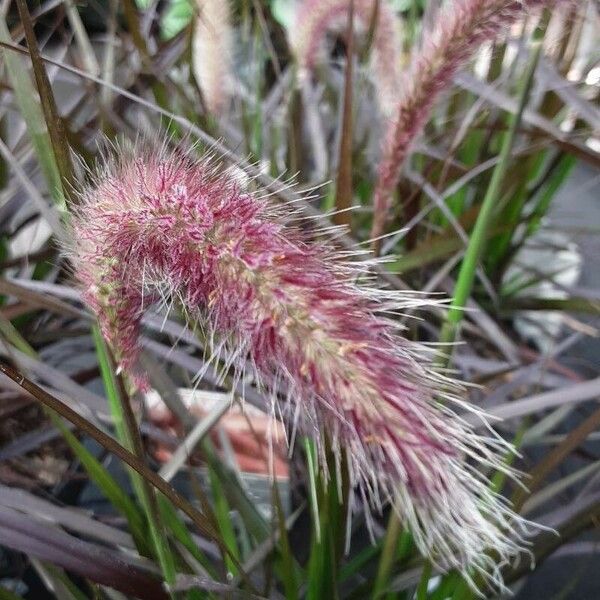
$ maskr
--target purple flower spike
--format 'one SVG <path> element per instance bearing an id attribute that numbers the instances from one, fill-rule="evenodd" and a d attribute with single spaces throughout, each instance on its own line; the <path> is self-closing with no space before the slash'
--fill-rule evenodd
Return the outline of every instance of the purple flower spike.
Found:
<path id="1" fill-rule="evenodd" d="M 268 199 L 243 191 L 233 171 L 221 170 L 208 159 L 197 160 L 190 151 L 145 143 L 115 149 L 95 174 L 73 217 L 73 262 L 87 302 L 95 312 L 122 368 L 142 386 L 146 380 L 138 368 L 140 322 L 145 309 L 155 301 L 178 302 L 191 324 L 201 329 L 212 343 L 211 351 L 238 374 L 250 375 L 272 398 L 274 409 L 305 434 L 315 437 L 322 468 L 326 468 L 323 434 L 327 435 L 338 461 L 346 460 L 352 482 L 367 505 L 379 509 L 390 500 L 421 550 L 443 569 L 458 568 L 467 574 L 479 571 L 500 586 L 499 567 L 521 551 L 526 523 L 512 513 L 506 501 L 491 491 L 485 472 L 496 470 L 509 472 L 502 462 L 509 448 L 498 436 L 482 437 L 450 408 L 476 413 L 454 395 L 460 387 L 429 369 L 433 351 L 403 338 L 392 314 L 424 301 L 416 295 L 375 289 L 356 283 L 365 276 L 365 263 L 335 252 L 327 242 L 294 226 L 292 207 L 275 207 Z"/>
<path id="2" fill-rule="evenodd" d="M 230 0 L 196 0 L 195 7 L 197 14 L 194 23 L 192 42 L 192 72 L 201 91 L 208 111 L 214 115 L 220 115 L 225 111 L 233 88 L 233 33 L 231 25 Z"/>
<path id="3" fill-rule="evenodd" d="M 373 239 L 379 238 L 384 232 L 392 200 L 393 191 L 399 180 L 403 164 L 409 152 L 411 144 L 420 133 L 430 114 L 431 110 L 441 93 L 448 89 L 455 74 L 467 60 L 473 56 L 483 42 L 493 40 L 526 14 L 531 9 L 556 4 L 562 0 L 454 0 L 441 10 L 431 30 L 424 32 L 422 48 L 413 58 L 411 67 L 405 74 L 400 85 L 401 95 L 394 111 L 392 123 L 384 140 L 374 197 L 374 217 L 371 235 Z"/>
<path id="4" fill-rule="evenodd" d="M 377 97 L 381 111 L 387 117 L 392 116 L 400 91 L 401 40 L 400 35 L 401 23 L 389 5 L 387 0 L 354 0 L 354 21 L 358 28 L 365 32 L 373 31 L 371 55 L 371 71 L 374 84 L 377 90 Z M 346 30 L 350 0 L 304 0 L 297 6 L 293 27 L 289 30 L 290 44 L 297 58 L 301 72 L 311 71 L 318 62 L 319 53 L 327 32 L 331 29 Z"/>

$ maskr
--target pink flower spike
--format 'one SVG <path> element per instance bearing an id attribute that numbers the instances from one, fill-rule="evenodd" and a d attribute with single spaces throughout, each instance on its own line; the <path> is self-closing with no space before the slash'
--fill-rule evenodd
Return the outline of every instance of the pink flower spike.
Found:
<path id="1" fill-rule="evenodd" d="M 354 16 L 355 28 L 360 29 L 366 34 L 373 26 L 373 36 L 371 52 L 371 71 L 381 111 L 387 117 L 391 116 L 396 105 L 400 90 L 400 74 L 401 42 L 400 35 L 401 23 L 389 5 L 387 0 L 354 0 Z M 290 45 L 297 58 L 301 73 L 310 72 L 319 60 L 319 53 L 328 30 L 346 31 L 350 0 L 304 0 L 297 5 L 294 22 L 289 31 Z"/>
<path id="2" fill-rule="evenodd" d="M 193 74 L 202 93 L 207 108 L 210 113 L 217 115 L 222 113 L 226 108 L 231 93 L 233 74 L 233 34 L 230 22 L 230 0 L 196 0 L 197 16 L 195 20 L 192 41 L 192 60 Z"/>
<path id="3" fill-rule="evenodd" d="M 411 67 L 402 77 L 400 100 L 393 112 L 393 121 L 384 140 L 374 195 L 374 215 L 371 237 L 375 240 L 383 234 L 391 205 L 393 192 L 400 178 L 402 168 L 412 143 L 421 132 L 435 103 L 441 94 L 450 87 L 453 77 L 466 61 L 471 58 L 483 42 L 494 39 L 534 8 L 554 5 L 562 0 L 454 0 L 441 9 L 431 30 L 424 32 L 422 49 L 413 57 Z"/>
<path id="4" fill-rule="evenodd" d="M 326 469 L 323 435 L 327 434 L 338 461 L 346 457 L 352 483 L 373 508 L 380 509 L 385 501 L 391 501 L 422 552 L 443 569 L 458 568 L 468 576 L 473 568 L 501 586 L 500 566 L 521 552 L 526 523 L 511 512 L 507 502 L 491 491 L 485 472 L 498 470 L 510 473 L 503 459 L 510 447 L 497 436 L 480 437 L 464 418 L 465 411 L 478 412 L 454 396 L 460 386 L 430 370 L 432 350 L 402 338 L 392 314 L 415 303 L 416 295 L 358 285 L 369 265 L 336 253 L 327 242 L 292 225 L 293 208 L 273 206 L 268 199 L 243 191 L 231 171 L 221 170 L 208 159 L 196 159 L 191 152 L 152 142 L 118 147 L 101 165 L 84 191 L 73 218 L 72 260 L 86 300 L 95 313 L 122 369 L 143 384 L 146 378 L 138 369 L 140 325 L 143 313 L 153 301 L 178 302 L 191 324 L 199 326 L 225 365 L 232 365 L 239 377 L 245 369 L 259 387 L 268 392 L 276 409 L 302 432 L 315 438 L 322 467 Z M 462 410 L 463 418 L 453 412 L 452 405 Z"/>

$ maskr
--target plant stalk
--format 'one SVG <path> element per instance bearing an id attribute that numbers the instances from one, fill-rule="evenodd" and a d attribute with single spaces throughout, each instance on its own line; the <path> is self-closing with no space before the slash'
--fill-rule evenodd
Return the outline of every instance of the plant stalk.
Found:
<path id="1" fill-rule="evenodd" d="M 533 82 L 535 72 L 542 50 L 542 40 L 536 35 L 532 45 L 532 54 L 524 77 L 520 85 L 518 110 L 510 117 L 508 132 L 504 132 L 499 161 L 494 171 L 468 244 L 464 258 L 461 265 L 455 288 L 453 300 L 440 333 L 440 342 L 443 346 L 438 364 L 442 367 L 448 366 L 451 356 L 448 347 L 456 341 L 459 326 L 463 317 L 464 309 L 471 294 L 477 267 L 484 249 L 489 230 L 497 207 L 503 181 L 508 169 L 516 133 L 520 125 L 522 114 L 527 103 Z"/>

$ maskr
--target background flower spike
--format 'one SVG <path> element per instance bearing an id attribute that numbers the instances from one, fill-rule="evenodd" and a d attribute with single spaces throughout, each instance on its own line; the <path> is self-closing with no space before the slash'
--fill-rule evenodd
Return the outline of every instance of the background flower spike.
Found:
<path id="1" fill-rule="evenodd" d="M 492 40 L 508 30 L 518 19 L 526 15 L 529 10 L 558 4 L 562 0 L 453 0 L 440 10 L 431 29 L 423 33 L 422 45 L 411 61 L 411 67 L 402 75 L 400 99 L 393 112 L 392 122 L 383 143 L 374 195 L 374 216 L 371 234 L 372 239 L 379 238 L 383 234 L 390 211 L 393 193 L 401 174 L 402 167 L 414 140 L 421 132 L 438 97 L 451 86 L 454 75 L 475 53 L 484 42 Z"/>
<path id="2" fill-rule="evenodd" d="M 354 0 L 354 16 L 355 30 L 372 35 L 370 54 L 370 72 L 380 109 L 385 117 L 391 117 L 400 92 L 401 42 L 401 22 L 391 8 L 387 0 Z M 288 33 L 291 47 L 297 59 L 302 77 L 313 70 L 318 61 L 327 31 L 338 28 L 344 32 L 351 0 L 305 0 L 297 5 L 293 24 Z"/>
<path id="3" fill-rule="evenodd" d="M 194 77 L 198 86 L 201 90 L 206 107 L 211 114 L 218 115 L 224 111 L 230 98 L 233 74 L 233 35 L 231 27 L 231 20 L 229 0 L 197 0 L 192 41 L 192 68 Z"/>

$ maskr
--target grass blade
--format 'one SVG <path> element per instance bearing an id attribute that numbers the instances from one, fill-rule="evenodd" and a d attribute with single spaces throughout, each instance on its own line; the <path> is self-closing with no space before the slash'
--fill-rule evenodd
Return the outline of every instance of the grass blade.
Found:
<path id="1" fill-rule="evenodd" d="M 124 386 L 120 386 L 114 373 L 113 363 L 98 327 L 93 326 L 93 335 L 100 366 L 101 373 L 112 413 L 115 420 L 115 426 L 121 444 L 135 454 L 139 459 L 143 460 L 143 449 L 136 422 L 127 397 L 124 394 Z M 147 481 L 134 470 L 130 470 L 131 481 L 137 495 L 138 499 L 146 514 L 146 520 L 152 545 L 167 584 L 171 585 L 175 583 L 176 571 L 175 567 L 176 561 L 168 542 L 160 518 L 156 498 Z"/>
<path id="2" fill-rule="evenodd" d="M 126 517 L 133 537 L 140 554 L 150 556 L 150 549 L 147 540 L 145 521 L 139 509 L 129 496 L 115 480 L 101 463 L 83 446 L 72 432 L 67 428 L 59 417 L 54 413 L 48 412 L 54 425 L 61 433 L 73 451 L 85 468 L 91 480 L 95 483 L 112 505 Z"/>
<path id="3" fill-rule="evenodd" d="M 116 456 L 146 479 L 177 507 L 191 519 L 201 533 L 216 543 L 223 551 L 227 552 L 222 543 L 218 534 L 203 515 L 188 501 L 176 492 L 174 488 L 157 475 L 142 461 L 108 435 L 82 417 L 75 411 L 28 379 L 23 375 L 6 364 L 0 363 L 0 371 L 15 382 L 38 401 L 58 413 L 92 438 L 107 450 Z"/>
<path id="4" fill-rule="evenodd" d="M 17 0 L 17 5 L 25 35 L 34 73 L 36 83 L 47 127 L 52 148 L 61 177 L 63 193 L 69 198 L 74 181 L 74 172 L 70 154 L 69 145 L 65 130 L 63 121 L 58 111 L 53 93 L 37 43 L 32 21 L 25 0 Z"/>
<path id="5" fill-rule="evenodd" d="M 116 552 L 107 552 L 105 547 L 85 542 L 59 529 L 45 525 L 42 521 L 34 520 L 28 515 L 20 515 L 17 511 L 0 509 L 0 536 L 4 545 L 64 568 L 92 580 L 140 598 L 151 600 L 161 600 L 167 597 L 162 588 L 160 581 L 152 575 L 136 566 L 133 562 Z"/>
<path id="6" fill-rule="evenodd" d="M 60 175 L 51 144 L 47 128 L 41 108 L 37 100 L 37 95 L 26 68 L 12 49 L 3 46 L 2 53 L 15 98 L 24 120 L 48 187 L 49 193 L 60 210 L 64 210 L 65 204 Z M 10 46 L 12 42 L 4 15 L 0 15 L 0 41 Z"/>
<path id="7" fill-rule="evenodd" d="M 455 341 L 458 327 L 462 319 L 467 301 L 470 297 L 477 267 L 483 250 L 485 241 L 496 207 L 501 191 L 501 186 L 507 172 L 516 133 L 521 121 L 521 116 L 527 103 L 537 64 L 542 51 L 542 42 L 538 35 L 533 43 L 531 55 L 526 73 L 520 85 L 518 110 L 510 116 L 510 125 L 508 131 L 503 134 L 502 144 L 499 162 L 495 168 L 484 198 L 475 226 L 471 234 L 465 255 L 463 259 L 456 284 L 452 303 L 440 333 L 440 343 L 446 347 Z M 449 354 L 441 359 L 444 364 L 449 358 Z"/>

